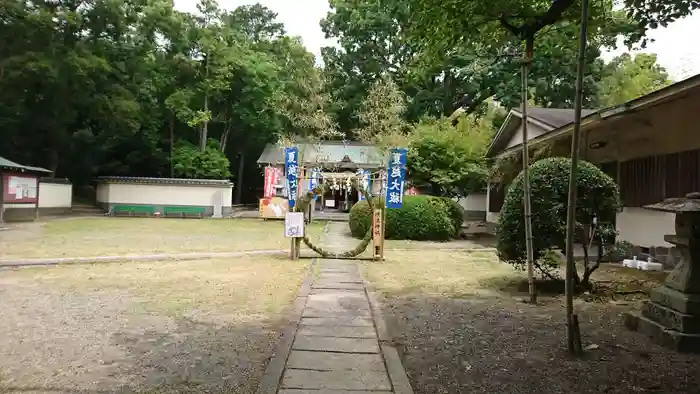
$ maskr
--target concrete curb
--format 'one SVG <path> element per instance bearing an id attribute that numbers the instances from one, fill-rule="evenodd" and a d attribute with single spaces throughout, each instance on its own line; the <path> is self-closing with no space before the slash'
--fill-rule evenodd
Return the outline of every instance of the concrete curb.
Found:
<path id="1" fill-rule="evenodd" d="M 374 320 L 380 346 L 386 367 L 395 394 L 413 394 L 413 390 L 401 360 L 396 349 L 392 343 L 392 339 L 389 333 L 387 325 L 382 313 L 376 292 L 376 288 L 368 281 L 363 265 L 357 264 L 363 278 L 363 282 L 366 294 L 369 301 L 373 319 Z"/>
<path id="2" fill-rule="evenodd" d="M 224 252 L 202 252 L 170 254 L 136 255 L 114 256 L 76 257 L 37 259 L 0 260 L 0 268 L 7 267 L 40 266 L 47 266 L 63 264 L 80 264 L 103 263 L 111 263 L 133 261 L 140 262 L 170 260 L 173 261 L 181 261 L 205 259 L 209 259 L 223 257 L 237 257 L 251 255 L 270 255 L 288 253 L 283 250 L 254 250 L 250 251 Z"/>
<path id="3" fill-rule="evenodd" d="M 311 291 L 311 286 L 315 278 L 315 268 L 318 260 L 314 258 L 308 272 L 306 277 L 302 283 L 300 290 L 288 314 L 289 323 L 283 332 L 273 354 L 270 359 L 257 391 L 256 394 L 277 394 L 280 382 L 284 372 L 287 360 L 291 352 L 296 333 L 302 317 L 303 311 L 306 305 L 308 297 Z"/>

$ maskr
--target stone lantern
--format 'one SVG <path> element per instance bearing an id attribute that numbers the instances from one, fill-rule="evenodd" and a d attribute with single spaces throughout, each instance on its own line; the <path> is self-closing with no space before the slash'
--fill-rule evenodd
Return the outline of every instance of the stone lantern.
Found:
<path id="1" fill-rule="evenodd" d="M 642 333 L 652 338 L 656 343 L 683 352 L 700 353 L 700 193 L 689 193 L 685 198 L 672 198 L 656 204 L 644 206 L 648 209 L 675 213 L 675 235 L 665 235 L 664 239 L 675 246 L 682 257 L 680 262 L 668 276 L 663 285 L 654 289 L 651 294 L 651 300 L 644 303 L 641 313 L 631 312 L 626 315 L 625 323 L 628 328 Z"/>

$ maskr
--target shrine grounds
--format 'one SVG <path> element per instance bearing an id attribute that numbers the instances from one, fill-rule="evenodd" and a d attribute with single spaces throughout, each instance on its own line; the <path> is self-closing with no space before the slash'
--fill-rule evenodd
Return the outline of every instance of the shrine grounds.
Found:
<path id="1" fill-rule="evenodd" d="M 527 304 L 527 282 L 524 274 L 515 273 L 510 266 L 499 262 L 493 252 L 424 251 L 393 252 L 384 264 L 365 263 L 365 270 L 381 294 L 382 309 L 414 390 L 416 394 L 474 393 L 697 393 L 700 386 L 700 355 L 685 355 L 657 346 L 640 334 L 628 331 L 622 324 L 624 312 L 639 308 L 645 294 L 615 295 L 614 291 L 628 292 L 647 291 L 664 279 L 664 273 L 649 273 L 605 265 L 593 275 L 604 289 L 598 294 L 581 296 L 575 302 L 575 311 L 579 314 L 583 345 L 589 348 L 582 359 L 571 358 L 566 351 L 564 300 L 560 294 L 540 295 L 537 306 Z"/>
<path id="2" fill-rule="evenodd" d="M 182 261 L 137 261 L 91 264 L 64 264 L 46 267 L 7 268 L 0 270 L 0 392 L 61 393 L 254 393 L 287 319 L 287 314 L 305 276 L 309 273 L 310 258 L 291 262 L 284 253 Z M 527 289 L 523 274 L 498 261 L 488 242 L 455 241 L 447 243 L 387 241 L 386 262 L 357 262 L 378 293 L 382 310 L 416 394 L 465 393 L 695 393 L 700 385 L 700 356 L 678 354 L 655 345 L 639 334 L 625 330 L 621 314 L 638 308 L 645 294 L 615 295 L 614 290 L 643 293 L 664 279 L 664 274 L 651 274 L 606 265 L 593 276 L 606 291 L 579 297 L 576 302 L 586 354 L 583 359 L 570 358 L 565 351 L 564 302 L 557 289 L 543 286 L 537 307 L 524 303 Z M 280 221 L 235 220 L 194 220 L 89 218 L 26 224 L 0 233 L 0 259 L 97 256 L 101 255 L 239 251 L 288 249 Z M 313 239 L 322 238 L 323 224 L 308 227 Z M 302 255 L 313 256 L 306 247 Z"/>

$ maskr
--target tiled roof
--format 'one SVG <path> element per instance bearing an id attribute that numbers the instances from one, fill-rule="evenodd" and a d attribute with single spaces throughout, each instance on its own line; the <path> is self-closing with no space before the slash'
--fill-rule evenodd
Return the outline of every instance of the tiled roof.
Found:
<path id="1" fill-rule="evenodd" d="M 533 118 L 554 128 L 558 128 L 574 122 L 574 110 L 572 109 L 537 108 L 528 108 L 528 116 Z M 581 115 L 584 117 L 597 111 L 586 109 L 582 109 Z M 513 109 L 516 113 L 521 114 L 520 109 Z"/>
<path id="2" fill-rule="evenodd" d="M 119 183 L 142 184 L 180 185 L 195 185 L 210 186 L 227 187 L 233 184 L 228 180 L 196 179 L 168 178 L 133 177 L 124 177 L 104 176 L 102 177 L 98 177 L 98 182 L 105 183 Z"/>
<path id="3" fill-rule="evenodd" d="M 13 170 L 24 172 L 30 172 L 51 173 L 51 171 L 40 167 L 27 166 L 16 163 L 6 158 L 0 157 L 0 169 Z"/>
<path id="4" fill-rule="evenodd" d="M 384 161 L 382 153 L 377 147 L 355 142 L 325 141 L 318 144 L 298 144 L 303 163 L 307 165 L 326 164 L 341 164 L 350 166 L 367 167 L 378 167 L 382 166 Z M 257 161 L 258 164 L 284 164 L 283 148 L 272 144 L 268 144 Z"/>

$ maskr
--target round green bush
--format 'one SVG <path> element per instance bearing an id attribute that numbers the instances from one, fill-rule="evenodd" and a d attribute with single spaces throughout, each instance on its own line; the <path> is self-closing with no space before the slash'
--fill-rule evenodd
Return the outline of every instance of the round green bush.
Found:
<path id="1" fill-rule="evenodd" d="M 461 219 L 456 227 L 457 221 L 455 211 L 457 210 L 449 199 L 430 196 L 405 196 L 402 209 L 387 209 L 385 231 L 385 238 L 390 239 L 423 240 L 445 241 L 454 238 L 461 227 Z M 366 201 L 361 201 L 351 208 L 349 218 L 349 224 L 352 235 L 357 238 L 363 237 L 371 226 L 372 222 L 372 214 Z M 382 198 L 375 198 L 376 207 L 385 203 Z"/>
<path id="2" fill-rule="evenodd" d="M 549 250 L 565 250 L 566 222 L 571 161 L 567 158 L 556 157 L 540 160 L 530 166 L 530 177 L 532 225 L 534 260 L 540 262 Z M 602 228 L 609 227 L 614 222 L 619 206 L 619 193 L 617 185 L 613 179 L 591 163 L 581 161 L 578 166 L 576 218 L 578 225 L 589 225 L 595 217 Z M 521 172 L 515 179 L 508 189 L 501 211 L 501 215 L 496 229 L 498 253 L 500 260 L 522 269 L 526 265 L 525 222 L 523 200 L 523 177 Z M 536 268 L 544 273 L 552 268 L 536 264 Z"/>

